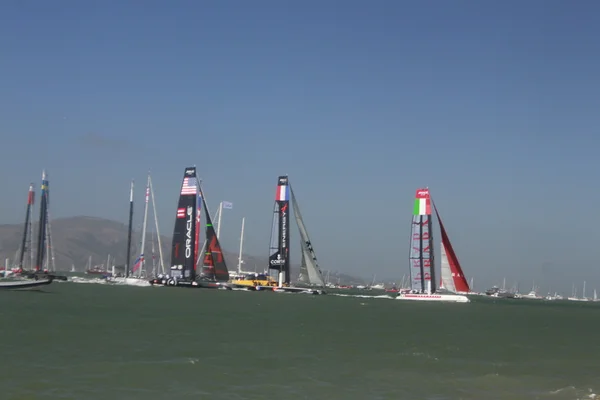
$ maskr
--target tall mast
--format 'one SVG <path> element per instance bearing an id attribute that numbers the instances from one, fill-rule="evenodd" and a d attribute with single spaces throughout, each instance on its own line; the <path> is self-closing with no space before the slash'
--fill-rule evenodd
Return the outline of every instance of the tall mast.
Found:
<path id="1" fill-rule="evenodd" d="M 428 188 L 421 188 L 416 191 L 411 230 L 411 245 L 409 258 L 410 268 L 410 286 L 412 290 L 423 293 L 430 290 L 434 289 L 435 286 L 431 284 L 433 266 L 431 246 L 431 205 L 430 194 Z"/>
<path id="2" fill-rule="evenodd" d="M 243 249 L 244 229 L 245 219 L 243 216 L 242 221 L 241 229 L 240 244 L 239 248 L 238 267 L 238 274 L 241 274 L 242 268 L 243 258 L 242 260 Z"/>
<path id="3" fill-rule="evenodd" d="M 422 278 L 421 281 L 421 290 L 423 294 L 425 291 L 424 267 L 423 263 L 424 259 L 423 254 L 423 215 L 419 216 L 419 250 L 420 272 L 419 272 Z"/>
<path id="4" fill-rule="evenodd" d="M 155 248 L 154 231 L 152 231 L 151 234 L 151 247 L 152 267 L 152 275 L 153 277 L 157 275 L 156 272 L 156 267 L 155 252 Z"/>
<path id="5" fill-rule="evenodd" d="M 49 206 L 50 201 L 49 200 L 49 188 L 48 186 L 44 195 L 46 202 L 46 220 L 47 230 L 48 252 L 48 270 L 50 270 L 50 266 L 52 267 L 52 271 L 56 272 L 55 263 L 55 254 L 52 240 L 51 223 L 50 213 Z"/>
<path id="6" fill-rule="evenodd" d="M 55 263 L 55 254 L 52 239 L 51 226 L 50 213 L 48 207 L 46 211 L 47 215 L 47 231 L 48 253 L 48 260 L 47 265 L 50 266 L 46 269 L 56 272 Z M 46 194 L 47 198 L 49 196 L 48 191 Z M 51 270 L 50 268 L 51 265 Z"/>
<path id="7" fill-rule="evenodd" d="M 210 212 L 201 186 L 201 182 L 199 182 L 198 193 L 199 197 L 201 198 L 200 207 L 203 206 L 206 214 L 207 222 L 210 217 Z M 196 263 L 196 266 L 200 266 L 200 261 L 204 262 L 206 252 L 208 248 L 208 241 L 206 237 L 206 226 L 205 229 L 205 236 L 200 252 L 197 254 L 204 255 L 201 257 L 199 256 Z M 217 219 L 220 212 L 220 205 L 211 220 L 211 222 Z"/>
<path id="8" fill-rule="evenodd" d="M 32 244 L 32 239 L 29 235 L 29 246 L 27 246 L 27 239 L 31 224 L 30 217 L 31 213 L 31 209 L 34 202 L 34 198 L 35 194 L 34 189 L 34 185 L 32 182 L 29 187 L 28 196 L 25 222 L 21 246 L 19 258 L 18 268 L 21 269 L 23 268 L 23 261 L 26 247 L 29 247 L 29 251 L 32 252 L 31 246 Z"/>
<path id="9" fill-rule="evenodd" d="M 126 253 L 125 274 L 125 278 L 129 277 L 129 272 L 131 253 L 131 238 L 132 234 L 133 212 L 134 205 L 133 201 L 134 181 L 132 179 L 130 189 L 130 202 L 129 219 L 128 232 L 127 249 Z"/>
<path id="10" fill-rule="evenodd" d="M 216 233 L 217 239 L 220 239 L 220 234 L 221 222 L 223 206 L 223 202 L 222 201 L 219 203 L 218 214 L 217 227 L 217 231 Z"/>
<path id="11" fill-rule="evenodd" d="M 428 284 L 427 291 L 430 293 L 434 293 L 437 291 L 435 270 L 434 255 L 433 227 L 433 215 L 429 214 L 427 218 L 427 230 L 429 237 L 425 246 L 429 248 L 428 255 L 428 261 L 425 265 L 429 264 L 430 279 L 428 280 Z"/>
<path id="12" fill-rule="evenodd" d="M 48 182 L 47 177 L 45 169 L 42 174 L 42 180 L 40 202 L 40 210 L 38 236 L 38 243 L 37 256 L 35 270 L 38 271 L 43 268 L 43 264 L 45 252 L 45 238 L 47 215 L 47 198 L 46 193 L 48 189 Z"/>
<path id="13" fill-rule="evenodd" d="M 287 175 L 279 176 L 278 181 L 275 198 L 271 243 L 269 251 L 269 270 L 277 271 L 279 286 L 290 284 L 290 266 L 289 259 L 290 255 L 289 248 L 290 239 L 289 234 L 289 208 L 290 192 Z"/>
<path id="14" fill-rule="evenodd" d="M 150 176 L 149 177 L 149 186 L 152 200 L 153 212 L 154 216 L 156 233 L 158 242 L 159 252 L 159 260 L 161 269 L 163 274 L 165 273 L 162 248 L 161 239 L 159 228 L 155 203 L 155 199 L 152 182 Z"/>
<path id="15" fill-rule="evenodd" d="M 142 272 L 144 268 L 145 260 L 144 254 L 147 220 L 149 200 L 150 190 L 150 175 L 148 174 L 147 186 L 146 191 L 145 198 L 144 217 L 143 221 L 141 242 L 140 246 L 139 265 L 140 263 L 138 275 L 140 277 L 142 276 Z"/>
<path id="16" fill-rule="evenodd" d="M 34 270 L 35 266 L 35 254 L 36 254 L 34 249 L 33 222 L 32 214 L 35 201 L 35 191 L 34 194 L 32 201 L 30 212 L 30 217 L 28 229 L 29 231 L 28 240 L 29 254 L 30 258 L 29 263 L 29 270 Z"/>

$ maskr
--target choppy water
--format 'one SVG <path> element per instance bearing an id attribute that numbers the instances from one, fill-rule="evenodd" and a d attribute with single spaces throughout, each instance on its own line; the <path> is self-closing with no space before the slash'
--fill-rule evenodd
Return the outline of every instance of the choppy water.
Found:
<path id="1" fill-rule="evenodd" d="M 600 304 L 475 299 L 471 304 L 442 304 L 395 301 L 388 298 L 321 296 L 252 292 L 150 288 L 58 282 L 39 292 L 0 292 L 0 390 L 2 399 L 294 399 L 413 399 L 417 400 L 474 399 L 553 399 L 558 400 L 593 399 L 600 390 L 599 348 Z"/>

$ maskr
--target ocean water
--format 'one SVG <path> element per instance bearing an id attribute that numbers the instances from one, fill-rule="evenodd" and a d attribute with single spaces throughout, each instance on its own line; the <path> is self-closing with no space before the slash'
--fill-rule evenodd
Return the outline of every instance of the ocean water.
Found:
<path id="1" fill-rule="evenodd" d="M 396 301 L 387 297 L 317 296 L 298 294 L 135 287 L 57 282 L 37 292 L 0 292 L 0 399 L 336 399 L 413 399 L 417 400 L 476 399 L 552 399 L 557 400 L 594 399 L 600 391 L 599 344 L 600 304 L 475 298 L 468 304 L 443 304 Z"/>

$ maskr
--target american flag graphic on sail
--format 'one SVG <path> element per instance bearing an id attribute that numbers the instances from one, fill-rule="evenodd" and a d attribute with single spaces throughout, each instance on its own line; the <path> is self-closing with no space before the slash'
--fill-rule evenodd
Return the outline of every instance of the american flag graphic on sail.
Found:
<path id="1" fill-rule="evenodd" d="M 178 208 L 176 217 L 179 218 L 185 218 L 186 213 L 186 209 L 184 208 Z"/>
<path id="2" fill-rule="evenodd" d="M 181 190 L 181 195 L 196 195 L 197 191 L 196 178 L 194 177 L 185 177 L 183 181 L 182 187 Z"/>
<path id="3" fill-rule="evenodd" d="M 132 272 L 136 272 L 141 266 L 144 261 L 144 256 L 142 253 L 136 260 L 134 264 Z"/>

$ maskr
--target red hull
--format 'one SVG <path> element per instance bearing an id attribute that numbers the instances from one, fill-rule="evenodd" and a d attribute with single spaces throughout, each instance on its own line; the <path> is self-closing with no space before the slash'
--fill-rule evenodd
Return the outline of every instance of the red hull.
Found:
<path id="1" fill-rule="evenodd" d="M 87 269 L 86 274 L 99 274 L 97 275 L 105 274 L 108 272 L 106 271 L 92 270 L 88 270 Z"/>

